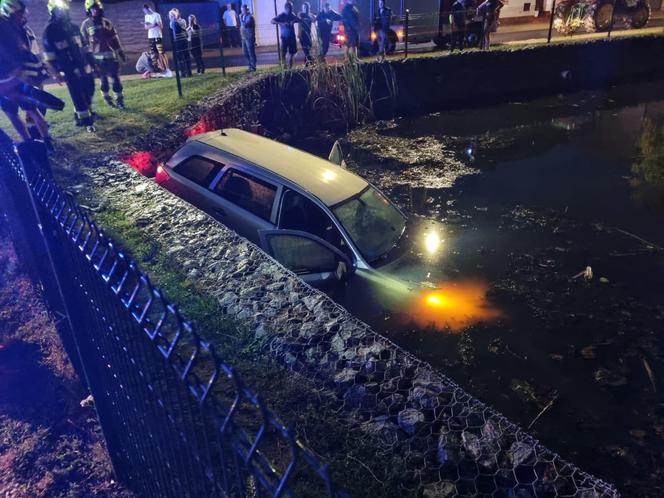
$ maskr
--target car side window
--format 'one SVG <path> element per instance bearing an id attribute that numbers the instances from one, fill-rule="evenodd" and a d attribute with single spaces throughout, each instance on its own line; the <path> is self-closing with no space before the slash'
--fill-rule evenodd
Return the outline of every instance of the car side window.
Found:
<path id="1" fill-rule="evenodd" d="M 313 202 L 297 192 L 290 190 L 286 190 L 282 198 L 281 213 L 278 228 L 303 231 L 314 235 L 326 241 L 343 252 L 348 253 L 348 249 L 343 238 L 330 217 L 318 206 Z"/>
<path id="2" fill-rule="evenodd" d="M 338 261 L 337 255 L 331 250 L 320 243 L 310 239 L 294 235 L 280 235 L 273 236 L 268 239 L 269 251 L 277 261 L 290 270 L 298 274 L 303 274 L 335 271 Z"/>
<path id="3" fill-rule="evenodd" d="M 273 185 L 250 175 L 231 169 L 229 169 L 223 176 L 215 188 L 214 192 L 233 203 L 266 220 L 270 219 L 272 209 L 276 195 L 277 188 Z"/>
<path id="4" fill-rule="evenodd" d="M 214 161 L 198 156 L 193 156 L 178 164 L 174 169 L 175 172 L 201 186 L 208 187 L 214 178 L 222 168 L 223 165 Z"/>

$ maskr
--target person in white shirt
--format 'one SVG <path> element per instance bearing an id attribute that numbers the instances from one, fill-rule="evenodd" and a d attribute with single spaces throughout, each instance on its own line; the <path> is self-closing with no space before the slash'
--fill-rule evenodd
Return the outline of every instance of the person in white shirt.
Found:
<path id="1" fill-rule="evenodd" d="M 239 25 L 238 18 L 236 11 L 233 9 L 233 5 L 229 3 L 223 15 L 223 20 L 228 36 L 228 42 L 231 47 L 239 47 L 240 45 L 238 25 Z"/>
<path id="2" fill-rule="evenodd" d="M 172 74 L 169 68 L 169 61 L 163 45 L 163 32 L 162 34 L 163 24 L 160 14 L 154 11 L 148 3 L 143 4 L 144 20 L 144 27 L 148 32 L 150 53 L 154 63 L 158 67 L 167 75 Z"/>

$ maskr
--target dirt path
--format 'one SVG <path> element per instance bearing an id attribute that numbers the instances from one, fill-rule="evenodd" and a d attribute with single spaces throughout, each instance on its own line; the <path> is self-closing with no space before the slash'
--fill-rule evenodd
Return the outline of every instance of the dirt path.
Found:
<path id="1" fill-rule="evenodd" d="M 86 395 L 59 340 L 54 323 L 29 280 L 21 271 L 14 249 L 6 232 L 0 227 L 0 495 L 4 498 L 35 497 L 98 497 L 129 498 L 133 495 L 114 482 L 109 461 L 92 407 L 82 407 L 80 402 Z"/>

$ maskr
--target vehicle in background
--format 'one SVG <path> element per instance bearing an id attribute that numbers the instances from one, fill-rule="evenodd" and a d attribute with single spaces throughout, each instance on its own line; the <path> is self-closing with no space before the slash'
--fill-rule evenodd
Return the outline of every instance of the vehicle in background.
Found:
<path id="1" fill-rule="evenodd" d="M 225 129 L 191 137 L 157 172 L 156 180 L 160 185 L 199 208 L 260 247 L 275 259 L 310 284 L 322 287 L 338 281 L 345 281 L 356 272 L 386 280 L 386 273 L 400 278 L 399 274 L 407 271 L 419 281 L 437 271 L 432 259 L 426 258 L 438 251 L 441 244 L 441 225 L 434 221 L 405 215 L 379 191 L 365 180 L 334 163 L 266 138 L 237 129 Z M 340 154 L 330 154 L 341 164 Z"/>
<path id="2" fill-rule="evenodd" d="M 648 0 L 561 0 L 556 6 L 554 14 L 554 29 L 563 34 L 570 35 L 580 30 L 588 32 L 601 31 L 608 31 L 613 23 L 617 25 L 626 25 L 631 28 L 638 29 L 646 27 L 651 15 L 651 8 Z"/>

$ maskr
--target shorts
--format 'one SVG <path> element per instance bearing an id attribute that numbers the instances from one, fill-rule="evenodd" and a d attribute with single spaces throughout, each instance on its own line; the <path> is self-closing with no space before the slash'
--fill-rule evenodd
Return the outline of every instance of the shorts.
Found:
<path id="1" fill-rule="evenodd" d="M 289 54 L 294 55 L 297 53 L 297 44 L 295 36 L 286 38 L 281 37 L 281 51 L 283 55 Z"/>
<path id="2" fill-rule="evenodd" d="M 163 54 L 166 52 L 165 51 L 162 38 L 151 38 L 149 39 L 150 45 L 150 49 L 151 53 L 156 54 Z"/>

